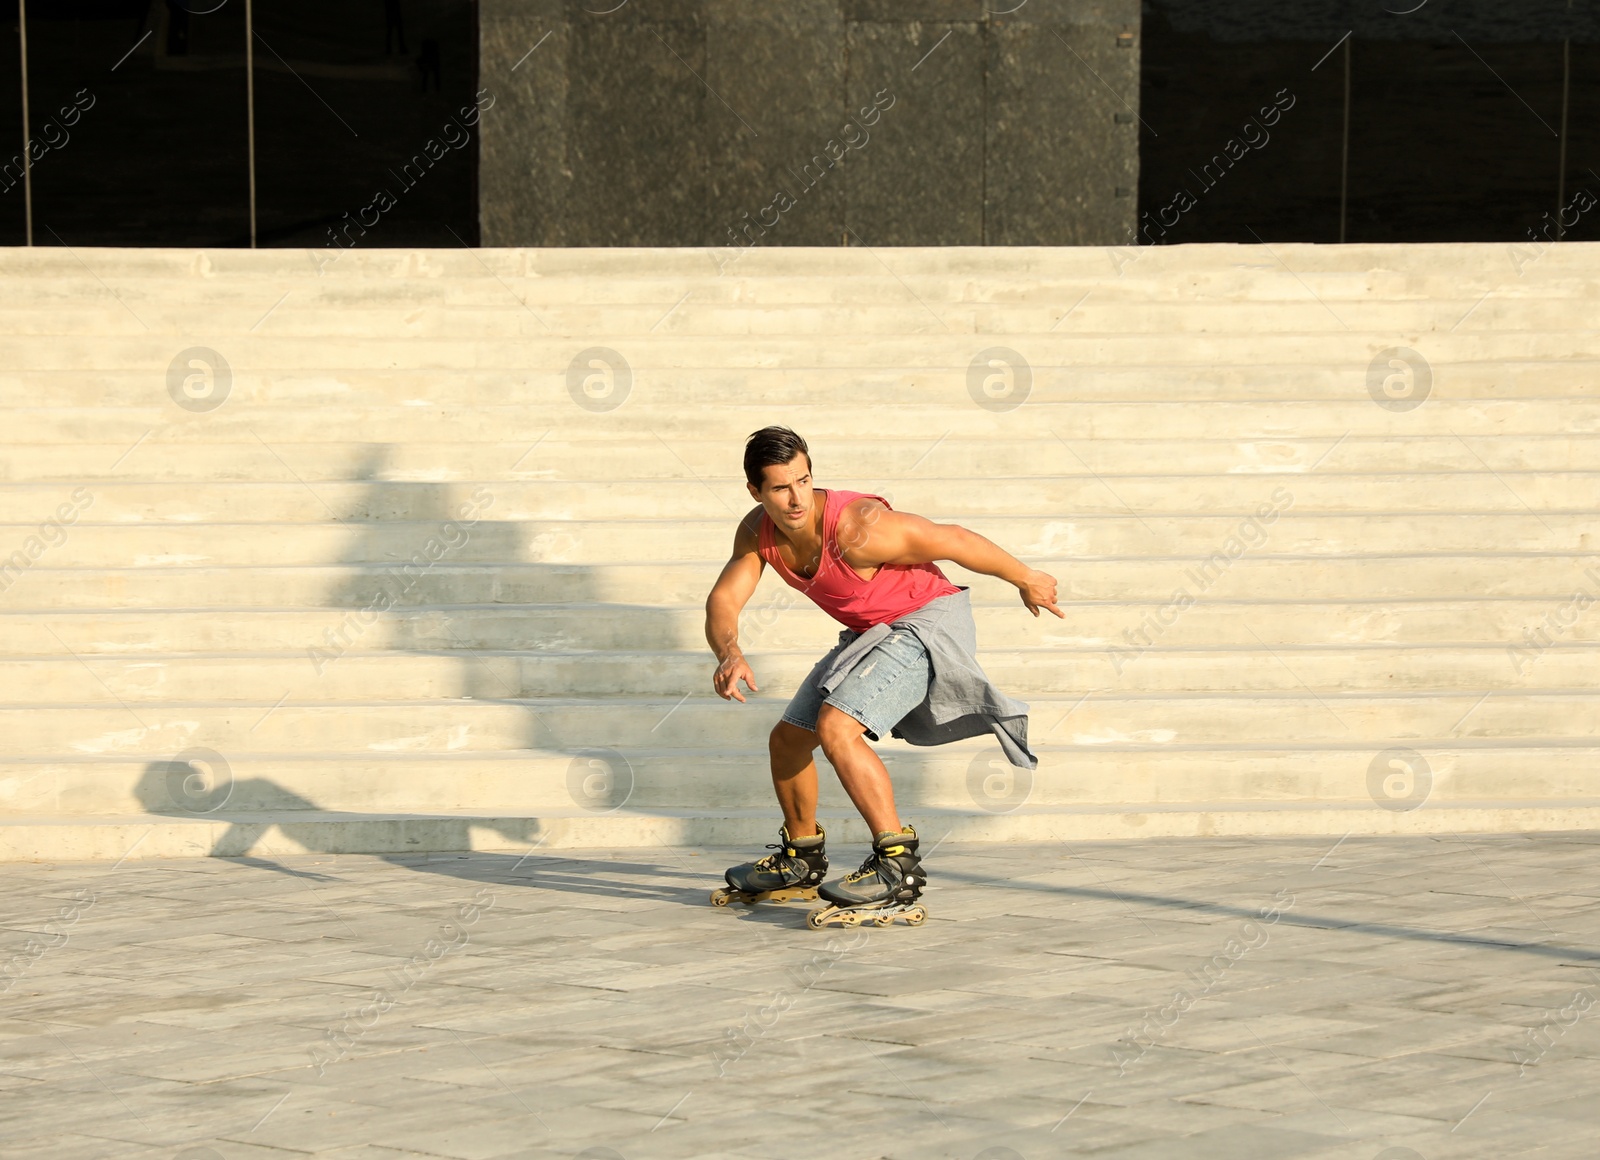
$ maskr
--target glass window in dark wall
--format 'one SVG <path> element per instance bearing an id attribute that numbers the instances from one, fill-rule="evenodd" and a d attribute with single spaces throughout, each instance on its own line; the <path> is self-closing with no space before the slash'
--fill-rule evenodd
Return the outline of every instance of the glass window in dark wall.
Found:
<path id="1" fill-rule="evenodd" d="M 476 185 L 478 130 L 476 5 L 469 0 L 366 0 L 329 5 L 322 0 L 255 0 L 259 245 L 333 247 L 455 246 L 478 241 Z"/>
<path id="2" fill-rule="evenodd" d="M 0 245 L 18 245 L 24 242 L 24 194 L 21 177 L 22 134 L 21 129 L 21 96 L 19 78 L 20 57 L 17 0 L 0 0 Z"/>
<path id="3" fill-rule="evenodd" d="M 1570 45 L 1570 72 L 1572 77 L 1567 116 L 1568 134 L 1565 171 L 1560 193 L 1560 207 L 1563 212 L 1564 236 L 1573 240 L 1600 240 L 1600 35 L 1591 41 L 1573 41 Z M 1542 233 L 1551 227 L 1549 222 L 1540 221 L 1535 232 Z M 1556 209 L 1553 204 L 1551 211 L 1554 218 Z"/>
<path id="4" fill-rule="evenodd" d="M 1323 41 L 1287 39 L 1251 40 L 1228 38 L 1191 16 L 1190 5 L 1146 3 L 1143 21 L 1139 200 L 1142 244 L 1266 240 L 1338 242 L 1344 93 L 1343 62 L 1338 53 L 1319 63 L 1338 34 Z"/>
<path id="5" fill-rule="evenodd" d="M 1453 37 L 1447 40 L 1369 40 L 1353 44 L 1349 239 L 1376 242 L 1513 241 L 1554 205 L 1558 175 L 1562 68 L 1560 43 L 1495 44 L 1480 36 L 1475 43 Z"/>
<path id="6" fill-rule="evenodd" d="M 255 101 L 258 245 L 332 247 L 337 226 L 341 245 L 392 246 L 477 244 L 477 106 L 477 86 L 477 20 L 474 0 L 369 0 L 331 5 L 310 0 L 254 0 Z M 30 0 L 28 7 L 29 93 L 33 135 L 48 146 L 33 165 L 34 244 L 166 246 L 245 246 L 250 244 L 244 0 Z M 9 0 L 0 53 L 0 167 L 23 150 L 16 0 Z M 0 193 L 0 245 L 24 242 L 23 186 L 20 180 Z"/>
<path id="7" fill-rule="evenodd" d="M 30 127 L 35 142 L 32 172 L 34 244 L 103 245 L 248 245 L 243 7 L 235 1 L 203 14 L 160 0 L 29 0 L 27 29 Z M 0 78 L 8 106 L 19 111 L 0 130 L 4 156 L 21 151 L 20 68 L 14 41 Z M 5 213 L 6 242 L 23 242 L 20 183 L 0 196 L 18 202 Z M 198 11 L 202 0 L 187 0 Z"/>
<path id="8" fill-rule="evenodd" d="M 1145 0 L 1142 102 L 1140 217 L 1167 204 L 1183 181 L 1200 196 L 1163 241 L 1338 241 L 1346 56 L 1350 79 L 1347 240 L 1357 242 L 1514 241 L 1551 225 L 1561 197 L 1569 202 L 1583 184 L 1600 197 L 1600 126 L 1600 1 L 1532 0 L 1514 6 L 1477 0 L 1417 5 L 1394 0 L 1388 5 L 1325 0 Z M 1268 144 L 1241 157 L 1210 185 L 1192 170 L 1263 95 L 1284 86 L 1300 97 Z M 1596 237 L 1600 213 L 1569 213 L 1566 238 Z M 1565 177 L 1562 182 L 1562 91 L 1568 100 Z"/>

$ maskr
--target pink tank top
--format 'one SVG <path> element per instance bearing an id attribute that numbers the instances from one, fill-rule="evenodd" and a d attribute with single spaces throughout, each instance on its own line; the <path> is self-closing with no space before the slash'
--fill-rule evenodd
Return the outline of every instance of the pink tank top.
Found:
<path id="1" fill-rule="evenodd" d="M 792 587 L 805 593 L 830 616 L 858 634 L 880 623 L 890 623 L 940 597 L 961 591 L 934 563 L 880 566 L 870 581 L 863 580 L 842 558 L 836 535 L 840 513 L 847 504 L 865 496 L 891 505 L 879 495 L 825 488 L 822 558 L 811 580 L 796 574 L 783 562 L 776 543 L 777 530 L 764 510 L 759 527 L 759 555 Z"/>

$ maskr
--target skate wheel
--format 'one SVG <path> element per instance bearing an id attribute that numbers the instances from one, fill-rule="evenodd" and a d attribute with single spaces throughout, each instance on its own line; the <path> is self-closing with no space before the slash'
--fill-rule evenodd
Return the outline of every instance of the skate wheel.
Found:
<path id="1" fill-rule="evenodd" d="M 872 920 L 875 925 L 879 927 L 887 927 L 892 925 L 894 920 L 892 915 L 884 915 L 876 917 Z"/>
<path id="2" fill-rule="evenodd" d="M 740 895 L 739 899 L 744 906 L 750 907 L 755 905 L 757 900 L 755 897 Z"/>
<path id="3" fill-rule="evenodd" d="M 863 917 L 858 914 L 844 914 L 841 919 L 842 924 L 847 927 L 858 927 L 863 922 Z"/>
<path id="4" fill-rule="evenodd" d="M 719 889 L 712 892 L 710 896 L 710 903 L 715 907 L 726 907 L 730 900 L 730 895 L 728 891 Z"/>
<path id="5" fill-rule="evenodd" d="M 905 912 L 905 918 L 908 925 L 915 926 L 921 925 L 925 920 L 927 916 L 926 910 L 920 906 L 916 906 Z"/>
<path id="6" fill-rule="evenodd" d="M 815 930 L 819 930 L 824 928 L 826 924 L 826 916 L 828 912 L 828 908 L 824 907 L 813 910 L 807 913 L 806 922 L 808 927 Z"/>

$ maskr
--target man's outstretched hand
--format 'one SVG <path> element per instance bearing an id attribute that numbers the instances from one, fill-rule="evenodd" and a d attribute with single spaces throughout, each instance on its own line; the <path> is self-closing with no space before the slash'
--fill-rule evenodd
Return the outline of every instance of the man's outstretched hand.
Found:
<path id="1" fill-rule="evenodd" d="M 750 691 L 759 691 L 752 671 L 742 655 L 735 653 L 727 657 L 717 668 L 714 675 L 714 689 L 723 700 L 736 699 L 743 703 L 747 700 L 738 690 L 737 685 L 741 679 Z"/>
<path id="2" fill-rule="evenodd" d="M 1018 585 L 1022 602 L 1034 616 L 1038 618 L 1040 607 L 1045 608 L 1064 620 L 1064 615 L 1056 605 L 1057 595 L 1057 581 L 1053 576 L 1035 569 Z"/>

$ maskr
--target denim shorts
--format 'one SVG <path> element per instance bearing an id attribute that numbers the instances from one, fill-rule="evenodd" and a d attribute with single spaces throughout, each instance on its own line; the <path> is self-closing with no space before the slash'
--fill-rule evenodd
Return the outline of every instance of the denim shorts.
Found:
<path id="1" fill-rule="evenodd" d="M 816 683 L 838 655 L 860 635 L 844 630 L 839 643 L 814 666 L 785 710 L 782 720 L 814 732 L 822 704 L 830 704 L 865 725 L 868 737 L 875 741 L 887 737 L 895 725 L 926 698 L 931 677 L 931 667 L 927 652 L 918 636 L 909 629 L 892 629 L 888 635 L 860 659 L 847 677 L 826 698 Z"/>

